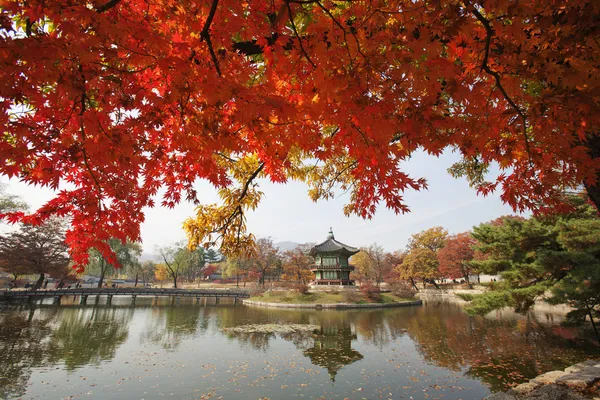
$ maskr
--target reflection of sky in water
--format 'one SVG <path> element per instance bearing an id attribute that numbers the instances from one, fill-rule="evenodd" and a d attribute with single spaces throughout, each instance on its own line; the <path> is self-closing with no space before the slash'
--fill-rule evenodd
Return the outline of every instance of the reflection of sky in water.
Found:
<path id="1" fill-rule="evenodd" d="M 467 317 L 455 304 L 444 303 L 405 308 L 363 311 L 303 311 L 253 308 L 223 304 L 217 307 L 183 302 L 172 307 L 166 298 L 155 306 L 152 299 L 138 299 L 136 308 L 129 307 L 129 299 L 113 299 L 113 306 L 42 306 L 33 310 L 26 308 L 0 309 L 0 398 L 10 391 L 28 398 L 94 397 L 104 399 L 143 398 L 200 398 L 211 395 L 227 399 L 270 398 L 412 398 L 479 398 L 548 370 L 563 368 L 584 358 L 589 349 L 584 342 L 569 340 L 576 332 L 555 325 L 550 314 L 540 313 L 526 317 L 503 312 L 498 318 Z M 321 328 L 311 333 L 302 332 L 286 333 L 226 332 L 222 328 L 263 323 L 280 324 L 312 324 Z"/>

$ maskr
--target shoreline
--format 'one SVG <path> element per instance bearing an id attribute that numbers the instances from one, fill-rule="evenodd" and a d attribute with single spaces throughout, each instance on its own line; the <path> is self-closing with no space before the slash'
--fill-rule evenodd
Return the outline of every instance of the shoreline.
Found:
<path id="1" fill-rule="evenodd" d="M 395 303 L 367 303 L 363 304 L 341 303 L 320 304 L 316 303 L 278 303 L 258 301 L 246 299 L 243 299 L 242 302 L 244 305 L 261 307 L 278 308 L 293 308 L 316 309 L 359 309 L 399 307 L 423 305 L 423 300 L 418 300 Z"/>
<path id="2" fill-rule="evenodd" d="M 564 370 L 552 371 L 546 372 L 505 392 L 499 392 L 486 397 L 485 400 L 509 400 L 534 399 L 541 400 L 545 399 L 588 400 L 597 399 L 600 392 L 600 360 L 592 359 L 573 365 Z"/>

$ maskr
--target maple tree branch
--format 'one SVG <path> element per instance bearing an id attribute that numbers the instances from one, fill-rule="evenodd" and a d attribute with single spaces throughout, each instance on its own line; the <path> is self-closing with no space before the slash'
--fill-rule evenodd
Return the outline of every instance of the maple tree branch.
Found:
<path id="1" fill-rule="evenodd" d="M 317 5 L 325 12 L 338 27 L 342 30 L 346 49 L 348 54 L 351 69 L 354 69 L 353 60 L 348 43 L 347 38 L 347 34 L 346 30 L 330 11 L 330 10 L 325 7 L 321 4 L 320 0 L 316 1 Z"/>
<path id="2" fill-rule="evenodd" d="M 289 19 L 291 23 L 292 28 L 296 37 L 297 37 L 301 51 L 302 53 L 309 62 L 313 67 L 315 69 L 317 68 L 315 64 L 310 58 L 303 45 L 301 36 L 299 34 L 297 30 L 289 0 L 286 0 L 286 5 L 288 9 L 289 15 Z"/>
<path id="3" fill-rule="evenodd" d="M 238 202 L 240 202 L 247 194 L 249 187 L 252 182 L 259 174 L 264 168 L 266 163 L 262 162 L 261 162 L 259 166 L 252 174 L 245 183 L 245 184 L 239 198 L 238 197 Z"/>
<path id="4" fill-rule="evenodd" d="M 241 205 L 241 201 L 246 197 L 250 186 L 253 181 L 260 173 L 265 167 L 265 163 L 261 162 L 258 167 L 250 176 L 246 181 L 244 185 L 241 193 L 237 200 L 237 205 L 234 209 L 232 213 L 227 217 L 222 225 L 216 229 L 215 229 L 210 233 L 220 233 L 220 237 L 224 237 L 225 234 L 235 217 L 240 216 L 240 220 L 238 223 L 238 229 L 241 229 L 242 218 L 244 218 L 244 213 L 243 209 Z M 239 236 L 239 230 L 238 232 L 238 238 Z"/>
<path id="5" fill-rule="evenodd" d="M 82 139 L 81 148 L 84 164 L 92 178 L 98 191 L 99 212 L 101 211 L 102 205 L 102 191 L 101 186 L 98 180 L 93 172 L 89 163 L 88 158 L 87 152 L 85 148 L 85 141 L 86 137 L 84 125 L 83 120 L 83 116 L 86 110 L 85 102 L 87 97 L 85 86 L 86 81 L 85 77 L 83 73 L 83 69 L 81 65 L 79 65 L 79 71 L 81 76 L 82 82 L 82 86 L 81 107 L 79 115 L 80 119 L 80 131 Z"/>
<path id="6" fill-rule="evenodd" d="M 489 20 L 482 15 L 474 6 L 467 2 L 465 2 L 466 7 L 472 12 L 480 23 L 484 26 L 486 33 L 484 55 L 481 65 L 481 69 L 493 77 L 496 85 L 509 105 L 514 109 L 522 121 L 522 129 L 526 151 L 528 155 L 530 167 L 533 165 L 527 132 L 527 118 L 522 110 L 510 96 L 505 89 L 501 82 L 501 78 L 500 73 L 492 69 L 488 64 L 491 45 L 491 40 L 494 32 Z"/>
<path id="7" fill-rule="evenodd" d="M 114 7 L 122 1 L 120 0 L 111 0 L 106 3 L 96 8 L 96 12 L 99 13 L 105 12 L 106 11 Z"/>
<path id="8" fill-rule="evenodd" d="M 208 16 L 206 20 L 203 28 L 200 34 L 202 40 L 206 41 L 209 51 L 212 60 L 214 64 L 219 77 L 221 77 L 221 72 L 216 54 L 214 50 L 210 36 L 210 26 L 214 18 L 217 8 L 219 0 L 213 0 Z"/>

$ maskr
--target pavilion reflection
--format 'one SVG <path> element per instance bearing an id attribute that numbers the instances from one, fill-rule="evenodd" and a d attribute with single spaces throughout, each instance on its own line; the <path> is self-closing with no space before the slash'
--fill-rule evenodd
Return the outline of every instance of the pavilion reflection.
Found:
<path id="1" fill-rule="evenodd" d="M 364 358 L 361 353 L 352 348 L 352 341 L 357 340 L 357 334 L 353 332 L 350 324 L 343 324 L 341 325 L 322 325 L 318 331 L 313 332 L 314 342 L 313 346 L 303 351 L 303 354 L 310 359 L 312 364 L 327 369 L 331 382 L 335 382 L 335 377 L 340 369 Z"/>

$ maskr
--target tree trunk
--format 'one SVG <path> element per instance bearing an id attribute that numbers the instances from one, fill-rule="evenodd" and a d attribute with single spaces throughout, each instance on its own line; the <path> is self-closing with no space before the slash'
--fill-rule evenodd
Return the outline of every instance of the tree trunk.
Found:
<path id="1" fill-rule="evenodd" d="M 427 288 L 426 287 L 426 281 L 427 280 L 423 279 L 423 289 Z"/>
<path id="2" fill-rule="evenodd" d="M 600 344 L 600 334 L 598 331 L 593 318 L 592 310 L 587 303 L 587 301 L 585 301 L 587 312 L 590 318 L 591 323 L 597 339 L 599 344 Z"/>
<path id="3" fill-rule="evenodd" d="M 478 284 L 481 284 L 480 272 L 479 274 L 478 272 L 477 276 Z"/>
<path id="4" fill-rule="evenodd" d="M 45 276 L 45 274 L 43 273 L 41 273 L 40 276 L 37 281 L 33 287 L 33 290 L 37 290 L 42 286 Z"/>
<path id="5" fill-rule="evenodd" d="M 173 280 L 173 288 L 176 289 L 177 289 L 177 276 L 175 275 L 172 276 Z"/>
<path id="6" fill-rule="evenodd" d="M 584 183 L 589 199 L 595 204 L 596 208 L 600 211 L 600 171 L 596 176 L 596 180 L 595 184 L 590 184 Z M 587 143 L 588 151 L 591 157 L 596 161 L 600 156 L 600 136 L 590 136 Z"/>
<path id="7" fill-rule="evenodd" d="M 417 292 L 419 290 L 413 278 L 411 276 L 409 279 L 412 285 Z"/>
<path id="8" fill-rule="evenodd" d="M 471 283 L 470 282 L 469 278 L 469 274 L 465 274 L 465 276 L 464 274 L 465 280 L 467 284 L 470 289 L 473 289 L 473 287 Z"/>
<path id="9" fill-rule="evenodd" d="M 440 288 L 436 282 L 435 283 L 435 279 L 432 279 L 432 282 L 433 284 L 436 288 L 437 289 L 439 290 Z"/>
<path id="10" fill-rule="evenodd" d="M 106 267 L 105 266 L 105 261 L 103 257 L 101 260 L 101 266 L 100 279 L 98 283 L 98 288 L 102 288 L 103 283 L 105 274 Z"/>
<path id="11" fill-rule="evenodd" d="M 134 287 L 137 287 L 139 275 L 137 272 L 136 274 Z"/>
<path id="12" fill-rule="evenodd" d="M 236 274 L 236 287 L 239 288 L 239 274 Z"/>

